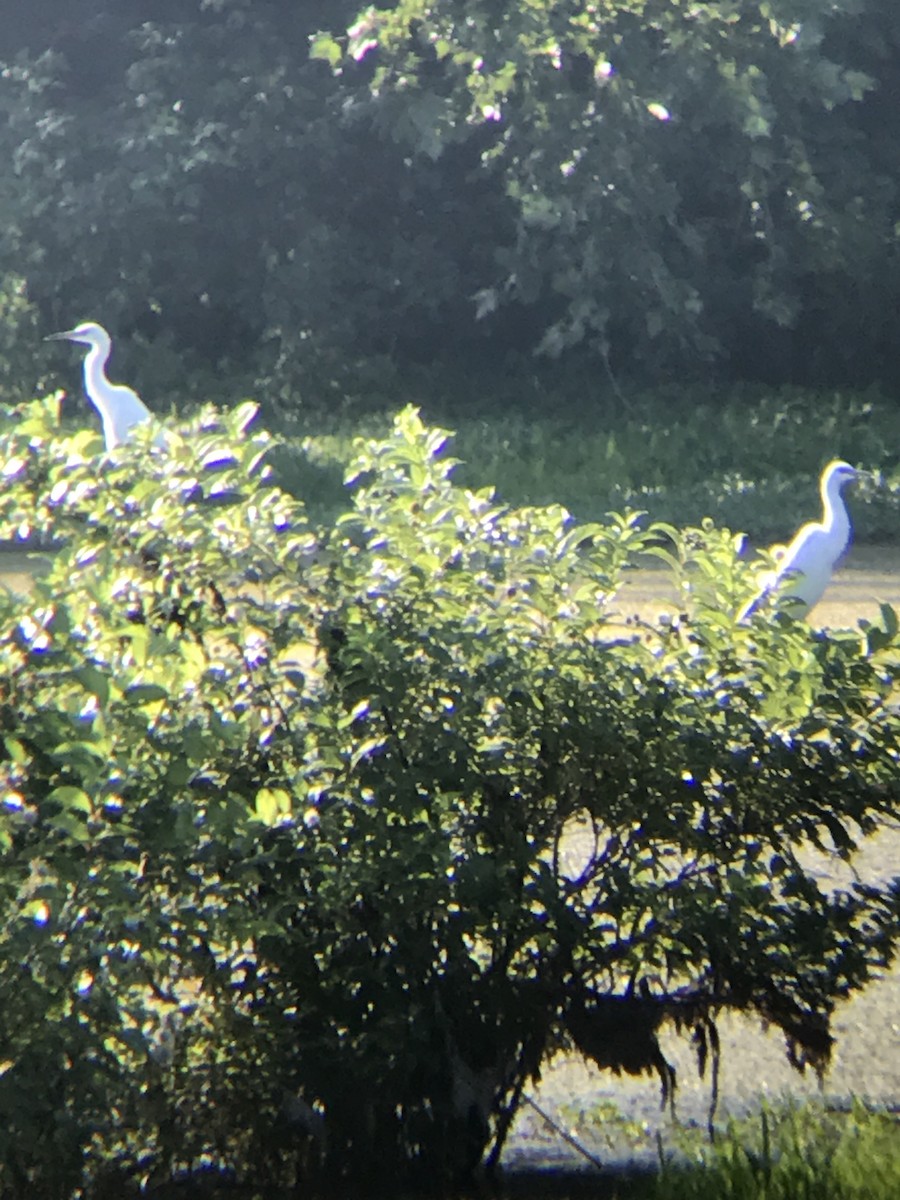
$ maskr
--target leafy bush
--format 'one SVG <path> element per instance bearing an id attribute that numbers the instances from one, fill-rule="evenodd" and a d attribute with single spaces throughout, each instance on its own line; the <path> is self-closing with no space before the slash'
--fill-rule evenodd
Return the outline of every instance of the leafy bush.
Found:
<path id="1" fill-rule="evenodd" d="M 499 1152 L 524 1088 L 559 1045 L 575 1046 L 606 1070 L 656 1073 L 667 1091 L 675 1081 L 656 1040 L 664 1021 L 691 1032 L 704 1060 L 716 1057 L 716 1013 L 743 1009 L 782 1029 L 795 1064 L 827 1065 L 832 1007 L 890 959 L 897 936 L 900 889 L 862 886 L 827 893 L 805 864 L 810 845 L 848 856 L 898 800 L 898 723 L 887 707 L 900 641 L 890 609 L 879 626 L 828 638 L 786 619 L 737 628 L 733 616 L 753 585 L 727 531 L 641 528 L 634 513 L 576 527 L 560 507 L 512 509 L 453 485 L 445 435 L 404 410 L 387 439 L 358 444 L 353 507 L 322 531 L 265 474 L 270 438 L 250 428 L 250 405 L 225 418 L 208 411 L 153 453 L 149 433 L 107 458 L 93 433 L 62 436 L 55 399 L 12 412 L 3 439 L 5 533 L 45 530 L 63 542 L 27 597 L 0 598 L 2 772 L 0 925 L 4 1071 L 0 1078 L 0 1182 L 5 1194 L 67 1196 L 80 1187 L 120 1195 L 185 1172 L 232 1171 L 261 1189 L 458 1179 Z M 682 586 L 686 616 L 652 625 L 622 618 L 615 599 L 626 569 L 647 552 L 669 561 Z"/>

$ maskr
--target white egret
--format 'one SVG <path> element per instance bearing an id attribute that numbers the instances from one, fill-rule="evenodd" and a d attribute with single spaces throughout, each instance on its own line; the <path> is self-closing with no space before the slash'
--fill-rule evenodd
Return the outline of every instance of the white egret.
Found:
<path id="1" fill-rule="evenodd" d="M 779 561 L 776 571 L 768 577 L 764 587 L 741 612 L 739 621 L 744 621 L 769 601 L 773 601 L 794 616 L 802 616 L 817 603 L 825 591 L 836 563 L 849 544 L 852 532 L 850 518 L 842 496 L 844 487 L 858 478 L 861 473 L 847 462 L 836 460 L 828 464 L 822 472 L 820 484 L 823 512 L 821 521 L 804 524 L 797 533 Z"/>
<path id="2" fill-rule="evenodd" d="M 109 382 L 105 370 L 111 347 L 111 340 L 105 329 L 97 323 L 85 322 L 70 330 L 51 335 L 44 340 L 66 340 L 90 347 L 84 359 L 84 382 L 87 396 L 101 415 L 106 448 L 109 452 L 128 439 L 134 427 L 152 419 L 152 414 L 132 388 Z M 167 441 L 162 430 L 155 440 L 156 446 L 165 447 Z"/>

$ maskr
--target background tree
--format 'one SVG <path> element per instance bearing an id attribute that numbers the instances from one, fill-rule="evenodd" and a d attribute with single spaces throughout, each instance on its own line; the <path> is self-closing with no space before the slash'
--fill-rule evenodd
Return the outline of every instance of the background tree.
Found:
<path id="1" fill-rule="evenodd" d="M 410 130 L 425 126 L 419 146 L 444 145 L 487 123 L 496 127 L 487 157 L 517 209 L 516 243 L 498 248 L 493 284 L 482 294 L 484 311 L 511 298 L 542 305 L 548 321 L 541 346 L 554 353 L 584 341 L 626 370 L 638 359 L 659 372 L 710 356 L 773 379 L 822 379 L 853 362 L 857 382 L 885 368 L 891 356 L 870 335 L 856 342 L 850 319 L 831 354 L 823 333 L 861 290 L 850 282 L 863 261 L 874 311 L 884 312 L 895 297 L 891 268 L 883 273 L 875 259 L 893 261 L 897 201 L 889 142 L 874 163 L 866 129 L 879 143 L 890 124 L 877 121 L 879 97 L 891 94 L 891 68 L 878 48 L 897 39 L 896 17 L 881 5 L 838 4 L 825 13 L 816 3 L 711 3 L 695 9 L 664 2 L 534 4 L 510 13 L 489 2 L 476 6 L 408 1 L 384 10 L 369 8 L 346 46 L 351 57 L 374 56 L 374 87 L 392 121 L 397 110 L 417 113 Z"/>
<path id="2" fill-rule="evenodd" d="M 26 279 L 52 327 L 70 326 L 74 315 L 101 314 L 111 326 L 153 339 L 157 387 L 200 362 L 247 366 L 270 379 L 274 369 L 325 349 L 349 348 L 356 356 L 390 351 L 399 341 L 414 348 L 435 325 L 437 308 L 464 308 L 473 252 L 460 237 L 467 193 L 485 190 L 465 183 L 465 153 L 450 164 L 411 163 L 403 146 L 376 136 L 323 65 L 308 58 L 308 35 L 326 20 L 350 22 L 354 8 L 229 2 L 164 9 L 148 24 L 138 7 L 108 5 L 82 21 L 63 16 L 9 32 L 3 96 L 6 144 L 15 170 L 8 182 L 10 216 L 2 260 Z"/>
<path id="3" fill-rule="evenodd" d="M 531 5 L 513 13 L 490 2 L 405 1 L 390 9 L 240 0 L 155 6 L 150 22 L 139 4 L 63 5 L 55 2 L 19 11 L 0 34 L 2 147 L 11 167 L 0 186 L 0 268 L 27 281 L 29 295 L 53 328 L 89 314 L 154 346 L 133 358 L 139 377 L 154 372 L 156 389 L 181 387 L 182 368 L 218 365 L 295 405 L 297 378 L 380 355 L 406 362 L 541 349 L 558 354 L 576 347 L 590 360 L 655 380 L 711 360 L 735 374 L 796 381 L 894 379 L 891 314 L 896 306 L 896 154 L 889 117 L 896 80 L 898 18 L 886 0 L 842 0 L 825 11 L 812 0 L 718 2 L 691 9 L 662 0 Z"/>

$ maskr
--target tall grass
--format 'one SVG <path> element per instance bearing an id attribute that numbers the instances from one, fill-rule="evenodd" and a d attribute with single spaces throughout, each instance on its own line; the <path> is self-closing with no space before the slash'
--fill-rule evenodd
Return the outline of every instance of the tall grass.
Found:
<path id="1" fill-rule="evenodd" d="M 814 1104 L 775 1110 L 764 1108 L 758 1116 L 730 1124 L 722 1137 L 712 1144 L 698 1137 L 684 1148 L 688 1161 L 676 1165 L 662 1161 L 659 1175 L 648 1187 L 648 1200 L 891 1200 L 900 1198 L 900 1124 L 895 1116 L 870 1110 L 856 1102 L 849 1113 L 836 1113 Z"/>

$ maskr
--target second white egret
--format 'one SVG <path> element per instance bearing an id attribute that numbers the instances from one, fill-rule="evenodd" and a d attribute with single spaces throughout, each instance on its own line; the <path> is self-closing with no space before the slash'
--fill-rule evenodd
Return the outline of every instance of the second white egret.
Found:
<path id="1" fill-rule="evenodd" d="M 800 528 L 764 586 L 740 613 L 739 621 L 745 621 L 767 603 L 771 601 L 793 616 L 802 616 L 817 603 L 825 591 L 836 563 L 849 545 L 852 534 L 852 526 L 842 493 L 847 485 L 860 477 L 861 472 L 845 461 L 835 460 L 828 464 L 822 472 L 820 484 L 823 512 L 821 521 L 807 523 Z"/>
<path id="2" fill-rule="evenodd" d="M 128 439 L 133 428 L 151 419 L 152 414 L 134 390 L 127 386 L 111 383 L 106 375 L 105 369 L 111 350 L 111 339 L 103 327 L 93 322 L 85 322 L 70 330 L 51 335 L 44 340 L 66 340 L 90 347 L 84 359 L 84 382 L 87 395 L 101 416 L 106 449 L 110 451 Z M 165 436 L 161 431 L 154 443 L 162 448 L 166 445 Z"/>

